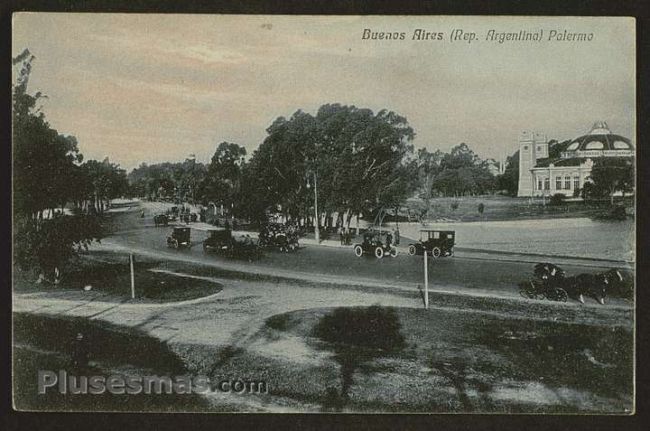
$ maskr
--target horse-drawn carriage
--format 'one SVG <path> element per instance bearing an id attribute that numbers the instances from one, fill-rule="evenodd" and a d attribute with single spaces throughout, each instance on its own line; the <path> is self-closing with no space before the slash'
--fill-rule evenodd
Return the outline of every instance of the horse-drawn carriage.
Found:
<path id="1" fill-rule="evenodd" d="M 299 247 L 299 237 L 298 232 L 294 227 L 276 223 L 270 223 L 263 226 L 259 234 L 258 245 L 261 247 L 266 247 L 277 248 L 281 251 L 285 252 L 296 251 Z"/>
<path id="2" fill-rule="evenodd" d="M 438 230 L 424 229 L 420 231 L 420 237 L 418 242 L 410 244 L 408 248 L 408 254 L 412 256 L 415 255 L 422 255 L 426 252 L 430 254 L 434 258 L 450 256 L 453 256 L 453 248 L 455 244 L 455 231 L 444 231 Z"/>
<path id="3" fill-rule="evenodd" d="M 213 251 L 231 257 L 258 257 L 260 253 L 258 247 L 249 235 L 246 234 L 235 237 L 230 229 L 213 229 L 208 231 L 208 237 L 203 243 L 203 248 L 205 252 Z"/>
<path id="4" fill-rule="evenodd" d="M 174 248 L 187 247 L 187 248 L 191 247 L 190 233 L 191 231 L 189 227 L 174 227 L 172 233 L 167 238 L 167 243 L 168 247 Z"/>
<path id="5" fill-rule="evenodd" d="M 375 257 L 379 259 L 387 254 L 395 258 L 398 254 L 397 248 L 393 245 L 392 234 L 389 232 L 381 232 L 373 230 L 363 233 L 363 242 L 354 245 L 353 249 L 356 256 L 360 257 L 366 254 L 374 254 Z"/>
<path id="6" fill-rule="evenodd" d="M 601 304 L 605 304 L 605 298 L 611 294 L 625 298 L 633 297 L 633 278 L 630 273 L 619 269 L 612 269 L 599 273 L 584 273 L 572 276 L 567 276 L 564 270 L 558 266 L 550 263 L 540 263 L 535 265 L 534 270 L 535 278 L 519 284 L 520 294 L 526 298 L 537 299 L 547 299 L 564 302 L 569 298 L 573 298 L 584 304 L 585 297 L 591 297 Z"/>

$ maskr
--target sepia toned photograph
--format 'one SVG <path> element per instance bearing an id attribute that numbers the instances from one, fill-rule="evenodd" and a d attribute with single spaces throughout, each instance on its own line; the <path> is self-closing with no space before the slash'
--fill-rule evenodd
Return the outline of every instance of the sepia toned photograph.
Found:
<path id="1" fill-rule="evenodd" d="M 635 19 L 622 17 L 225 15 L 14 12 L 12 19 L 12 399 L 15 410 L 34 412 L 370 413 L 634 415 L 635 411 L 636 203 L 637 141 Z"/>

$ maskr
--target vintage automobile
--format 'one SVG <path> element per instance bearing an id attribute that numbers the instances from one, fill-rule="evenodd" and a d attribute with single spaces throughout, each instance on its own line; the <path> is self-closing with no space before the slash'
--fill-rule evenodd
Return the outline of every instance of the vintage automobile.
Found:
<path id="1" fill-rule="evenodd" d="M 169 221 L 168 216 L 165 214 L 159 214 L 154 216 L 154 223 L 156 227 L 161 226 L 159 225 L 167 226 Z"/>
<path id="2" fill-rule="evenodd" d="M 181 247 L 191 247 L 190 233 L 191 229 L 188 227 L 174 227 L 171 235 L 167 237 L 167 245 L 172 248 L 176 248 L 177 249 Z"/>
<path id="3" fill-rule="evenodd" d="M 374 231 L 368 231 L 363 234 L 363 243 L 354 244 L 353 250 L 356 256 L 360 257 L 366 254 L 374 254 L 375 257 L 379 259 L 387 254 L 395 258 L 398 254 L 397 248 L 392 243 L 391 237 L 393 236 L 388 232 L 380 232 L 372 230 Z"/>
<path id="4" fill-rule="evenodd" d="M 227 229 L 213 229 L 208 231 L 208 237 L 203 243 L 203 248 L 206 253 L 212 251 L 232 257 L 255 257 L 259 256 L 259 248 L 248 234 L 234 236 L 231 230 Z"/>
<path id="5" fill-rule="evenodd" d="M 297 230 L 291 226 L 287 226 L 277 223 L 270 223 L 263 226 L 258 237 L 258 245 L 261 247 L 277 247 L 280 251 L 287 252 L 291 252 L 297 250 L 299 247 L 299 236 Z"/>
<path id="6" fill-rule="evenodd" d="M 415 255 L 423 255 L 425 251 L 435 258 L 449 256 L 453 256 L 453 248 L 455 244 L 455 231 L 446 231 L 425 229 L 420 231 L 420 238 L 418 242 L 410 244 L 408 248 L 408 254 L 412 256 Z"/>

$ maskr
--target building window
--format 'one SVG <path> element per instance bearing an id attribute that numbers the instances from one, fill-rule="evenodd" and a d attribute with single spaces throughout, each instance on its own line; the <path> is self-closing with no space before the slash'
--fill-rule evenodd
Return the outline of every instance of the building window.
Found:
<path id="1" fill-rule="evenodd" d="M 537 151 L 540 152 L 542 151 L 542 147 L 541 146 L 537 146 Z"/>
<path id="2" fill-rule="evenodd" d="M 556 179 L 556 184 L 555 186 L 556 190 L 561 190 L 562 188 L 562 178 L 561 176 L 557 176 Z"/>
<path id="3" fill-rule="evenodd" d="M 528 150 L 528 146 L 527 145 L 523 147 L 523 150 Z"/>
<path id="4" fill-rule="evenodd" d="M 569 176 L 565 176 L 564 183 L 565 183 L 564 188 L 568 190 L 571 189 L 571 177 Z"/>
<path id="5" fill-rule="evenodd" d="M 538 178 L 537 183 L 537 190 L 542 190 L 543 185 L 542 183 L 542 179 L 540 178 Z"/>
<path id="6" fill-rule="evenodd" d="M 604 148 L 604 144 L 602 142 L 596 141 L 592 141 L 588 143 L 587 143 L 585 147 L 585 150 L 600 150 Z"/>
<path id="7" fill-rule="evenodd" d="M 550 178 L 545 178 L 544 181 L 544 190 L 549 190 L 550 188 Z"/>
<path id="8" fill-rule="evenodd" d="M 574 184 L 574 190 L 576 190 L 580 189 L 580 180 L 579 176 L 574 176 L 573 180 Z"/>

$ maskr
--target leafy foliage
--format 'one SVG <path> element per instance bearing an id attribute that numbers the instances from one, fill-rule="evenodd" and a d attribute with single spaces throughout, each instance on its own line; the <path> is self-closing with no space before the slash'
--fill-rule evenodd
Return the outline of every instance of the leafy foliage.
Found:
<path id="1" fill-rule="evenodd" d="M 549 203 L 552 206 L 559 206 L 564 205 L 567 197 L 565 194 L 561 193 L 556 193 L 551 196 Z"/>
<path id="2" fill-rule="evenodd" d="M 594 161 L 590 177 L 593 184 L 589 186 L 585 185 L 585 189 L 588 194 L 588 198 L 609 197 L 613 205 L 614 193 L 620 191 L 624 193 L 632 191 L 634 186 L 634 167 L 632 161 L 628 159 L 618 158 L 599 158 Z"/>
<path id="3" fill-rule="evenodd" d="M 34 269 L 47 272 L 61 267 L 75 252 L 101 237 L 101 226 L 96 218 L 84 215 L 66 216 L 61 209 L 56 214 L 55 209 L 65 208 L 68 203 L 83 200 L 86 192 L 95 186 L 83 166 L 79 165 L 83 158 L 78 149 L 77 140 L 72 136 L 61 135 L 48 124 L 39 102 L 46 98 L 40 92 L 30 95 L 27 90 L 30 72 L 35 57 L 26 50 L 13 60 L 13 65 L 18 68 L 13 89 L 13 198 L 14 220 L 14 256 L 18 265 L 24 269 Z M 104 184 L 113 185 L 112 176 Z"/>

